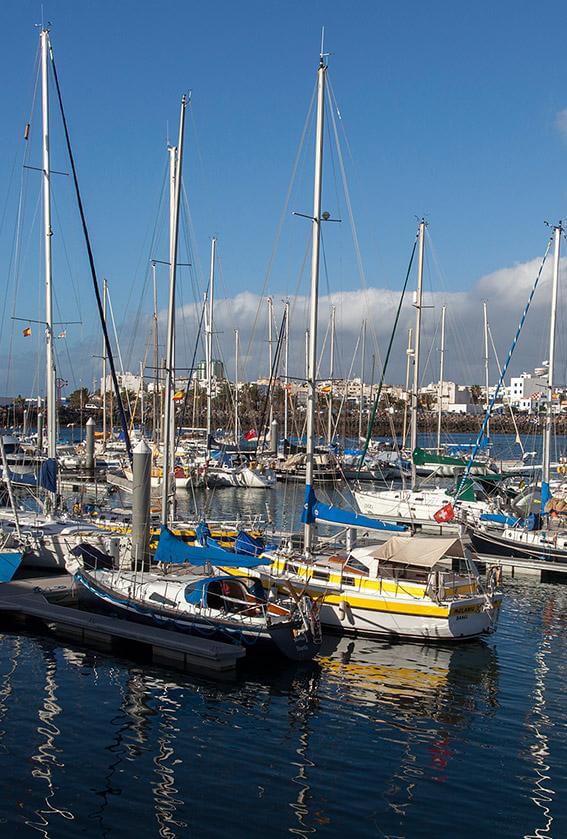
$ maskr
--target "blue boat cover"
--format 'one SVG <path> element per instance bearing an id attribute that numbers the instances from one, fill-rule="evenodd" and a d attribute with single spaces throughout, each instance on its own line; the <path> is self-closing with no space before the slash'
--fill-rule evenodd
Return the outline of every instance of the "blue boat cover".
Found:
<path id="1" fill-rule="evenodd" d="M 316 498 L 313 486 L 308 486 L 305 491 L 304 504 L 301 519 L 302 523 L 312 524 L 317 521 L 326 523 L 351 526 L 374 530 L 400 532 L 406 532 L 407 528 L 403 526 L 384 522 L 378 519 L 373 519 L 358 513 L 322 503 Z"/>
<path id="2" fill-rule="evenodd" d="M 200 521 L 196 528 L 196 539 L 199 544 L 203 546 L 207 544 L 207 540 L 211 533 L 210 529 L 208 525 L 205 521 Z"/>
<path id="3" fill-rule="evenodd" d="M 529 531 L 536 529 L 540 526 L 540 517 L 533 513 L 524 518 L 507 516 L 503 514 L 491 514 L 485 513 L 480 515 L 480 520 L 502 524 L 512 527 L 516 527 L 523 528 Z"/>
<path id="4" fill-rule="evenodd" d="M 0 582 L 10 582 L 22 561 L 23 556 L 23 552 L 15 550 L 0 552 Z"/>
<path id="5" fill-rule="evenodd" d="M 57 462 L 54 458 L 50 458 L 43 462 L 40 468 L 39 479 L 39 485 L 50 492 L 55 493 L 57 490 Z"/>
<path id="6" fill-rule="evenodd" d="M 239 556 L 216 546 L 195 546 L 189 545 L 170 531 L 167 527 L 162 526 L 157 548 L 155 554 L 155 560 L 165 564 L 186 562 L 195 565 L 202 565 L 209 564 L 224 567 L 240 567 L 251 568 L 263 564 L 268 564 L 271 560 Z"/>
<path id="7" fill-rule="evenodd" d="M 254 537 L 244 531 L 240 530 L 237 535 L 235 542 L 235 553 L 245 555 L 257 557 L 265 550 L 265 544 L 262 537 Z"/>

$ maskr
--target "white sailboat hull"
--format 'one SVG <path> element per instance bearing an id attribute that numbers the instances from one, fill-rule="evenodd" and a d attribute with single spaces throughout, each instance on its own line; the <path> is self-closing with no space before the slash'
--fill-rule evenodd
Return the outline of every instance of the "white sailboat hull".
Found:
<path id="1" fill-rule="evenodd" d="M 455 604 L 456 612 L 447 617 L 419 616 L 382 610 L 378 608 L 364 608 L 323 603 L 320 613 L 321 624 L 326 629 L 344 634 L 355 634 L 380 637 L 418 639 L 429 642 L 438 642 L 470 639 L 491 631 L 496 620 L 499 603 L 492 609 L 485 609 L 485 600 L 478 598 L 478 612 L 457 613 L 459 604 Z"/>
<path id="2" fill-rule="evenodd" d="M 364 514 L 373 516 L 381 520 L 413 525 L 423 530 L 431 530 L 437 533 L 453 534 L 458 532 L 459 524 L 455 519 L 450 522 L 437 522 L 434 517 L 443 506 L 454 503 L 454 498 L 441 489 L 423 491 L 401 490 L 371 492 L 355 490 L 354 495 L 360 511 Z M 464 512 L 468 518 L 476 518 L 482 513 L 488 511 L 488 505 L 478 501 L 464 502 L 460 501 L 458 506 L 459 510 Z"/>

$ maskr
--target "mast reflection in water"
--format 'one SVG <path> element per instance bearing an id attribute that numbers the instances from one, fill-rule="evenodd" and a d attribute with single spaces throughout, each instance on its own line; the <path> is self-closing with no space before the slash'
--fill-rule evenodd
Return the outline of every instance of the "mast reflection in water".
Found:
<path id="1" fill-rule="evenodd" d="M 216 683 L 65 646 L 53 639 L 6 633 L 0 645 L 0 823 L 6 835 L 89 836 L 230 837 L 294 835 L 304 837 L 455 835 L 548 836 L 567 836 L 566 802 L 567 731 L 563 696 L 566 678 L 565 588 L 510 584 L 498 633 L 484 642 L 448 648 L 381 644 L 363 640 L 328 638 L 319 660 L 308 665 L 251 665 L 231 683 Z"/>

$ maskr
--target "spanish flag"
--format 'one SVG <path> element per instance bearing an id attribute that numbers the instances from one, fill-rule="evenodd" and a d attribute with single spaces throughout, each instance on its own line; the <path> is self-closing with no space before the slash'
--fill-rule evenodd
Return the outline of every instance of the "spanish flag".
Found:
<path id="1" fill-rule="evenodd" d="M 31 327 L 26 327 L 23 331 L 23 333 L 24 337 L 28 337 L 31 336 Z"/>
<path id="2" fill-rule="evenodd" d="M 185 391 L 181 390 L 180 391 L 176 391 L 173 396 L 173 401 L 182 401 L 185 395 Z"/>

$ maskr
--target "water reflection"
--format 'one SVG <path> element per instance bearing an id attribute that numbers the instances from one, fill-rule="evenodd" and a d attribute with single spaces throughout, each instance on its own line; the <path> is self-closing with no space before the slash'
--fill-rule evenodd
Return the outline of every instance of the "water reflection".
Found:
<path id="1" fill-rule="evenodd" d="M 550 809 L 556 792 L 551 788 L 551 780 L 549 760 L 550 756 L 550 748 L 548 732 L 554 725 L 547 712 L 546 704 L 546 683 L 550 669 L 547 662 L 550 653 L 556 625 L 555 616 L 555 597 L 551 596 L 544 609 L 542 619 L 542 636 L 540 645 L 535 654 L 535 682 L 532 694 L 532 704 L 525 722 L 531 737 L 528 746 L 535 773 L 535 781 L 531 799 L 540 810 L 543 823 L 531 833 L 525 835 L 525 839 L 538 839 L 552 836 L 551 829 L 553 817 Z"/>
<path id="2" fill-rule="evenodd" d="M 435 784 L 443 784 L 449 779 L 456 742 L 463 739 L 463 731 L 480 715 L 494 715 L 498 708 L 498 664 L 495 650 L 482 642 L 448 647 L 380 643 L 344 638 L 326 638 L 321 653 L 321 667 L 337 686 L 341 704 L 353 706 L 352 714 L 367 719 L 381 728 L 393 729 L 394 737 L 382 733 L 381 737 L 398 744 L 399 758 L 384 786 L 383 797 L 391 811 L 403 819 L 415 797 L 416 789 L 422 779 Z"/>
<path id="3" fill-rule="evenodd" d="M 26 824 L 47 837 L 53 835 L 50 830 L 59 831 L 61 826 L 58 820 L 51 824 L 55 815 L 71 822 L 75 817 L 72 811 L 56 803 L 56 798 L 61 798 L 65 791 L 58 781 L 58 770 L 64 768 L 64 763 L 60 757 L 61 751 L 57 741 L 61 734 L 58 724 L 63 709 L 58 701 L 57 666 L 56 656 L 53 650 L 42 647 L 45 669 L 42 703 L 38 710 L 39 724 L 36 731 L 40 738 L 36 753 L 31 756 L 35 765 L 32 771 L 32 777 L 42 782 L 47 789 L 44 799 L 45 807 L 35 810 L 36 820 L 26 820 Z"/>

